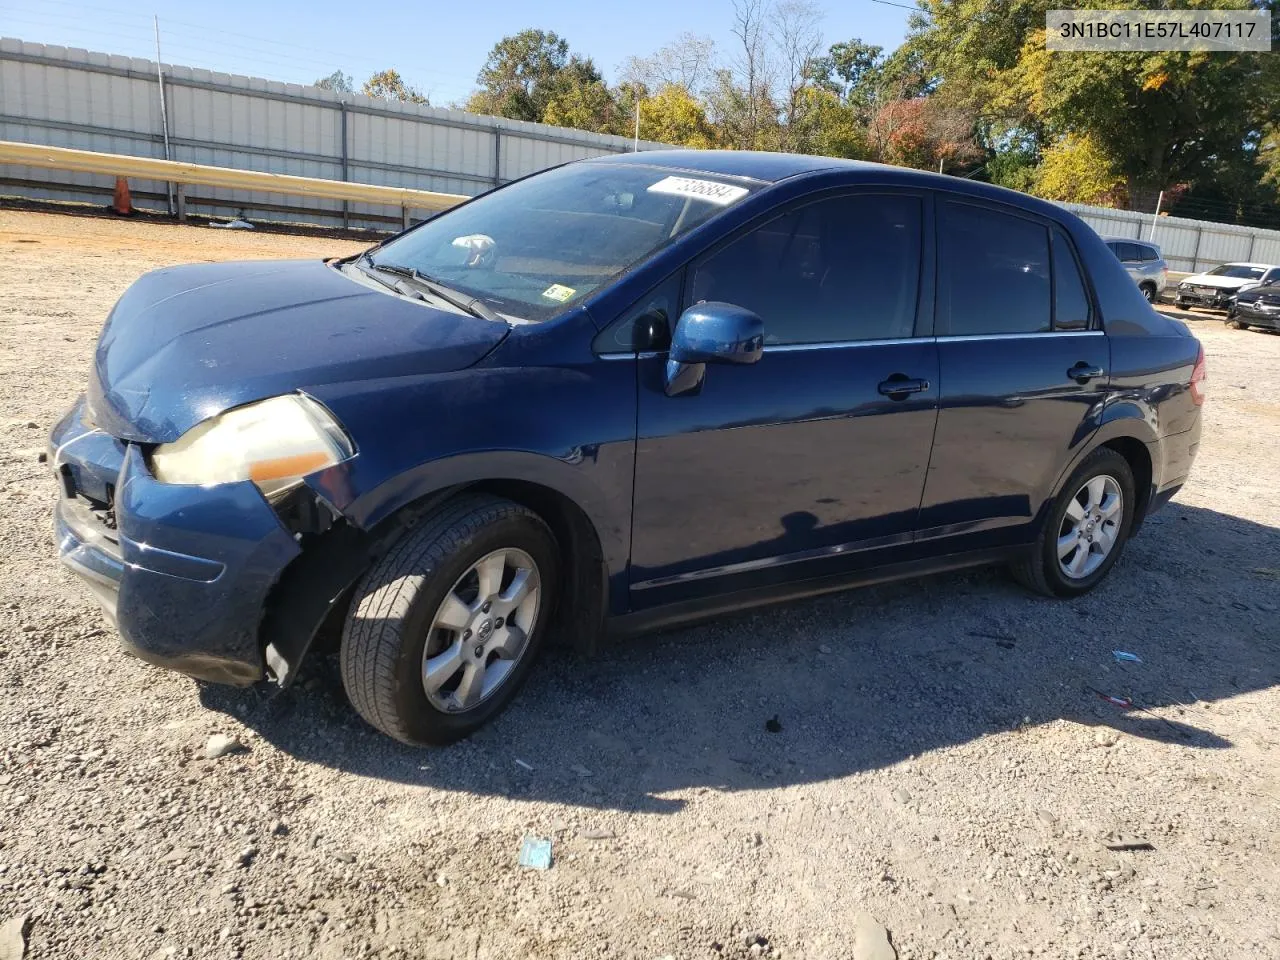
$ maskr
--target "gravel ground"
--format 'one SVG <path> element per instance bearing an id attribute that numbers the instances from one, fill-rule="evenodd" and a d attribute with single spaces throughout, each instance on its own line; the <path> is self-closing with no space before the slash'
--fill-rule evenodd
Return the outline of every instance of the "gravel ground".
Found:
<path id="1" fill-rule="evenodd" d="M 210 688 L 125 658 L 89 595 L 55 561 L 49 532 L 54 483 L 37 458 L 49 427 L 81 388 L 97 331 L 115 298 L 145 269 L 182 261 L 346 253 L 347 242 L 0 210 L 0 900 L 0 955 L 27 930 L 28 957 L 391 958 L 866 958 L 864 911 L 885 924 L 900 958 L 1257 958 L 1280 955 L 1280 619 L 1280 336 L 1237 331 L 1196 313 L 1211 375 L 1203 445 L 1193 479 L 1174 504 L 1152 518 L 1105 586 L 1077 602 L 1038 600 L 987 569 L 856 591 L 615 646 L 589 665 L 553 649 L 514 706 L 478 738 L 434 753 L 406 749 L 367 729 L 347 707 L 331 660 L 314 662 L 290 692 Z M 515 864 L 524 835 L 553 839 L 555 866 L 540 873 Z M 1101 701 L 1091 686 L 1142 706 L 1127 713 Z M 207 760 L 212 736 L 232 737 L 239 748 Z M 1116 663 L 1113 649 L 1138 652 L 1141 665 Z M 1152 849 L 1110 850 L 1136 839 Z"/>

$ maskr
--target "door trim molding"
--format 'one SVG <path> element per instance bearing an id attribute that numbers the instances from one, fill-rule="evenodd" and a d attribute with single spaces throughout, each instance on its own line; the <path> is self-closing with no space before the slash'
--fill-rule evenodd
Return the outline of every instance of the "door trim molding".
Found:
<path id="1" fill-rule="evenodd" d="M 753 560 L 702 568 L 695 570 L 632 583 L 631 590 L 638 591 L 691 582 L 716 577 L 774 568 L 799 563 L 911 543 L 915 538 L 914 529 L 900 533 L 800 551 L 788 554 L 776 555 Z"/>

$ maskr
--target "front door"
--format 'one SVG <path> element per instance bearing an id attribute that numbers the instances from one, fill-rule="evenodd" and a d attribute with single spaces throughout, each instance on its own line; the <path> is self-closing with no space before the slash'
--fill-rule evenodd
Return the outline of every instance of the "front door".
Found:
<path id="1" fill-rule="evenodd" d="M 921 512 L 919 537 L 923 551 L 942 552 L 1000 546 L 1030 539 L 1033 522 L 1075 451 L 1095 433 L 1107 386 L 1110 357 L 1108 338 L 1095 324 L 1091 302 L 1072 243 L 1062 227 L 1022 213 L 940 199 L 938 214 L 939 260 L 937 321 L 941 392 L 939 418 Z"/>
<path id="2" fill-rule="evenodd" d="M 664 394 L 665 355 L 640 356 L 639 394 L 631 575 L 632 605 L 638 609 L 715 593 L 831 573 L 907 555 L 915 528 L 937 413 L 938 363 L 934 339 L 915 336 L 917 313 L 931 310 L 932 262 L 921 255 L 929 212 L 921 194 L 876 192 L 847 194 L 801 205 L 750 229 L 691 265 L 686 273 L 684 303 L 721 300 L 753 310 L 764 320 L 765 351 L 758 363 L 748 366 L 708 366 L 700 394 L 669 397 Z"/>

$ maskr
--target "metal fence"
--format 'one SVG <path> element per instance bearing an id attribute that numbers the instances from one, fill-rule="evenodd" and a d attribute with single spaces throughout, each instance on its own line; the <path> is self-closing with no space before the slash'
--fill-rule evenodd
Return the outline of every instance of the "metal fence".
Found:
<path id="1" fill-rule="evenodd" d="M 1076 213 L 1101 235 L 1151 240 L 1160 246 L 1171 271 L 1193 273 L 1230 261 L 1249 261 L 1280 265 L 1280 231 L 1148 214 L 1075 204 L 1060 204 Z"/>
<path id="2" fill-rule="evenodd" d="M 160 72 L 153 61 L 0 38 L 0 139 L 158 158 L 170 159 L 227 167 L 471 195 L 547 167 L 574 159 L 632 151 L 634 142 L 625 138 L 328 91 L 323 89 L 165 64 Z M 223 215 L 245 212 L 250 218 L 386 229 L 399 226 L 400 213 L 374 205 L 207 188 L 187 192 L 190 212 Z M 34 198 L 100 202 L 112 192 L 113 180 L 102 176 L 4 165 L 0 170 L 0 193 Z M 168 191 L 163 182 L 130 182 L 134 196 L 164 207 Z M 165 117 L 161 110 L 159 72 L 163 73 Z M 641 141 L 641 150 L 664 145 Z"/>

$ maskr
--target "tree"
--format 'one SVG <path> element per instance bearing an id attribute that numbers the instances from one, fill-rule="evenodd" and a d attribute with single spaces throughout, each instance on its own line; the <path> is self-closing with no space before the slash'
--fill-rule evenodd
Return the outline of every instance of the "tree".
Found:
<path id="1" fill-rule="evenodd" d="M 492 48 L 476 79 L 480 89 L 473 95 L 467 106 L 469 110 L 533 122 L 542 121 L 548 105 L 556 98 L 574 97 L 573 88 L 602 82 L 602 77 L 591 60 L 570 55 L 568 42 L 554 33 L 535 29 L 528 29 L 503 38 Z M 565 109 L 563 103 L 557 109 Z"/>
<path id="2" fill-rule="evenodd" d="M 641 101 L 641 138 L 690 148 L 707 149 L 717 146 L 717 132 L 709 121 L 703 107 L 685 87 L 675 84 L 668 84 L 660 89 L 656 94 Z"/>
<path id="3" fill-rule="evenodd" d="M 808 86 L 811 67 L 821 48 L 822 38 L 820 27 L 822 12 L 812 0 L 782 0 L 771 11 L 772 40 L 778 56 L 784 89 L 781 96 L 783 132 L 782 143 L 785 150 L 802 151 L 806 139 L 803 135 L 803 111 L 813 100 L 804 94 Z"/>
<path id="4" fill-rule="evenodd" d="M 1047 199 L 1086 204 L 1114 206 L 1123 200 L 1124 177 L 1115 161 L 1098 142 L 1090 137 L 1072 134 L 1064 137 L 1045 151 L 1034 177 L 1033 192 Z"/>
<path id="5" fill-rule="evenodd" d="M 543 110 L 540 122 L 601 133 L 618 133 L 618 105 L 612 92 L 599 80 L 582 82 L 580 78 L 569 77 L 562 82 Z"/>
<path id="6" fill-rule="evenodd" d="M 709 37 L 683 32 L 678 38 L 647 57 L 628 57 L 619 72 L 619 86 L 633 86 L 638 84 L 652 90 L 660 90 L 669 86 L 679 87 L 696 97 L 703 93 L 712 79 L 715 60 L 715 42 Z"/>
<path id="7" fill-rule="evenodd" d="M 854 38 L 848 41 L 833 44 L 824 56 L 814 58 L 809 65 L 809 77 L 815 85 L 835 94 L 841 102 L 866 112 L 879 98 L 884 59 L 882 47 L 865 43 L 862 39 Z"/>
<path id="8" fill-rule="evenodd" d="M 766 141 L 764 130 L 776 128 L 777 112 L 773 97 L 774 69 L 769 57 L 765 22 L 768 10 L 767 0 L 733 0 L 733 20 L 731 31 L 738 42 L 739 48 L 733 60 L 732 74 L 718 72 L 716 89 L 718 108 L 723 115 L 723 122 L 732 129 L 734 145 L 742 149 L 760 149 Z"/>
<path id="9" fill-rule="evenodd" d="M 869 129 L 876 160 L 923 169 L 944 169 L 948 165 L 968 164 L 977 160 L 983 154 L 973 138 L 973 117 L 961 108 L 950 106 L 933 97 L 889 100 L 879 107 Z"/>
<path id="10" fill-rule="evenodd" d="M 353 77 L 336 69 L 332 74 L 315 80 L 312 86 L 338 93 L 354 93 Z"/>
<path id="11" fill-rule="evenodd" d="M 406 84 L 398 72 L 392 68 L 373 74 L 364 82 L 361 92 L 366 96 L 377 99 L 429 105 L 428 97 L 415 88 Z"/>

